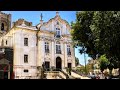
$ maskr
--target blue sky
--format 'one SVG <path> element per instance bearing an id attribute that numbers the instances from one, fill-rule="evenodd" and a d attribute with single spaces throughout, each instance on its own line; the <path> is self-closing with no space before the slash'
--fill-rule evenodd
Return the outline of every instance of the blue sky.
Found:
<path id="1" fill-rule="evenodd" d="M 40 21 L 40 16 L 42 12 L 43 18 L 43 19 L 45 22 L 52 18 L 56 15 L 56 11 L 3 11 L 4 13 L 8 13 L 12 14 L 12 22 L 14 22 L 18 20 L 20 18 L 22 18 L 26 20 L 27 21 L 29 21 L 33 23 L 33 26 L 37 25 Z M 72 22 L 70 21 L 75 21 L 76 19 L 76 11 L 59 11 L 59 16 L 60 14 L 61 18 L 66 20 L 70 23 Z M 83 54 L 81 55 L 78 50 L 80 48 L 75 48 L 75 55 L 78 59 L 79 57 L 79 60 L 80 64 L 84 65 L 84 55 Z M 86 60 L 90 59 L 87 54 L 86 56 Z"/>

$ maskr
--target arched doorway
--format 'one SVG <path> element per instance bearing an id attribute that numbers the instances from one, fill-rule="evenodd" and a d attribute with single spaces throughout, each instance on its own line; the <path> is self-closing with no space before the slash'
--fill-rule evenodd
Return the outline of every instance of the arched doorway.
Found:
<path id="1" fill-rule="evenodd" d="M 59 71 L 62 69 L 62 61 L 60 57 L 57 57 L 56 60 L 56 70 Z"/>

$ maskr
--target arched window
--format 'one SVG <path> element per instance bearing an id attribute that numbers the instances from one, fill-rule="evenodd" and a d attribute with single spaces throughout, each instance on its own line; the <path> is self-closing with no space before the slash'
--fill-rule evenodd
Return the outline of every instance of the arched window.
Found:
<path id="1" fill-rule="evenodd" d="M 3 32 L 4 28 L 4 23 L 2 23 L 1 25 L 1 29 Z"/>
<path id="2" fill-rule="evenodd" d="M 57 54 L 61 54 L 61 47 L 60 42 L 56 42 L 56 52 Z"/>

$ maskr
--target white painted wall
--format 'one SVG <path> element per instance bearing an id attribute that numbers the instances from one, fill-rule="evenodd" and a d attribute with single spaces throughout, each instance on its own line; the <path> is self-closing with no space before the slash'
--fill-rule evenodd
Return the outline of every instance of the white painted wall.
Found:
<path id="1" fill-rule="evenodd" d="M 50 61 L 50 67 L 52 66 L 56 67 L 56 59 L 58 56 L 61 57 L 62 61 L 62 68 L 65 69 L 63 68 L 67 67 L 67 62 L 72 63 L 72 67 L 75 67 L 75 59 L 74 50 L 71 46 L 71 57 L 68 57 L 67 52 L 67 47 L 68 41 L 71 42 L 72 42 L 70 37 L 63 37 L 60 39 L 59 39 L 61 44 L 61 48 L 62 54 L 56 54 L 56 47 L 55 49 L 57 39 L 55 38 L 53 33 L 50 33 L 50 31 L 52 31 L 57 32 L 55 31 L 56 25 L 56 20 L 58 20 L 60 24 L 61 29 L 61 33 L 62 35 L 66 35 L 70 33 L 68 33 L 69 28 L 67 26 L 66 28 L 66 23 L 59 18 L 57 18 L 52 20 L 47 24 L 43 25 L 41 29 L 38 33 L 38 46 L 36 46 L 37 40 L 37 39 L 36 35 L 37 31 L 33 29 L 34 30 L 27 28 L 29 29 L 20 27 L 12 28 L 12 30 L 4 36 L 0 38 L 0 44 L 1 46 L 1 42 L 2 38 L 8 40 L 8 44 L 7 46 L 13 47 L 14 53 L 14 70 L 16 78 L 26 79 L 26 76 L 30 76 L 27 78 L 32 78 L 36 76 L 37 70 L 37 66 L 42 66 L 42 63 L 45 61 Z M 49 46 L 50 52 L 47 56 L 45 53 L 44 46 L 45 41 L 47 41 L 49 42 Z M 28 56 L 28 63 L 24 63 L 24 54 L 27 54 Z M 24 38 L 28 38 L 28 46 L 24 46 Z M 26 72 L 25 74 L 24 69 L 28 69 L 29 71 L 27 74 Z M 38 25 L 38 29 L 39 27 L 41 25 Z M 8 37 L 9 36 L 11 37 Z M 42 37 L 44 38 L 41 38 Z"/>

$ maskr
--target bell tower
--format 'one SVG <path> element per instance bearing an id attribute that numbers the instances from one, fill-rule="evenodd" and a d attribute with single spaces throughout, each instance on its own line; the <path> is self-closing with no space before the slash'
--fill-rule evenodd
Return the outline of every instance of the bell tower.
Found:
<path id="1" fill-rule="evenodd" d="M 9 31 L 11 27 L 11 14 L 6 14 L 0 11 L 0 37 L 2 33 L 3 34 Z"/>

